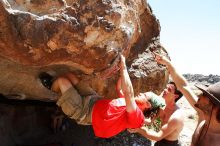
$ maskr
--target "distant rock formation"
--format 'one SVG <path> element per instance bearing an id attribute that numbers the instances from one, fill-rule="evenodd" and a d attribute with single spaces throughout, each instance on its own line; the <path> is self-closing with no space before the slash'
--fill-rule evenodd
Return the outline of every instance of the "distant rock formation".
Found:
<path id="1" fill-rule="evenodd" d="M 153 58 L 152 51 L 156 51 L 159 53 L 167 54 L 166 50 L 162 49 L 158 39 L 160 31 L 160 26 L 158 21 L 152 13 L 151 9 L 145 0 L 138 0 L 134 1 L 128 0 L 124 1 L 118 0 L 15 0 L 0 0 L 0 93 L 9 98 L 24 99 L 30 99 L 46 101 L 55 101 L 58 95 L 48 89 L 51 84 L 51 80 L 66 72 L 73 72 L 79 76 L 82 80 L 93 88 L 99 94 L 109 98 L 116 98 L 115 83 L 118 77 L 117 68 L 120 52 L 126 55 L 129 72 L 134 86 L 135 94 L 151 90 L 159 94 L 167 83 L 168 77 L 166 69 L 157 65 Z"/>
<path id="2" fill-rule="evenodd" d="M 184 74 L 184 76 L 189 82 L 194 83 L 201 83 L 207 85 L 213 84 L 219 82 L 220 80 L 220 76 L 218 75 L 209 74 L 211 75 L 194 74 Z"/>

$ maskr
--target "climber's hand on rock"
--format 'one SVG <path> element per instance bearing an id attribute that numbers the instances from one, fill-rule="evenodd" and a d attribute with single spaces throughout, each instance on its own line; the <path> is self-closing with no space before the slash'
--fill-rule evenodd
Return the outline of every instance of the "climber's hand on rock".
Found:
<path id="1" fill-rule="evenodd" d="M 120 54 L 120 68 L 121 70 L 126 69 L 126 66 L 125 59 L 124 55 Z"/>
<path id="2" fill-rule="evenodd" d="M 167 57 L 154 52 L 152 53 L 154 53 L 156 62 L 163 65 L 168 66 L 166 65 L 170 64 L 170 61 Z"/>

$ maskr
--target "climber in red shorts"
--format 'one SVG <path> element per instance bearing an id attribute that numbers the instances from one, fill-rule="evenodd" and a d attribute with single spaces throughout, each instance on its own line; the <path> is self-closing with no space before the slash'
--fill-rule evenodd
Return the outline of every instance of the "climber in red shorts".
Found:
<path id="1" fill-rule="evenodd" d="M 61 92 L 61 95 L 56 104 L 61 107 L 64 113 L 79 124 L 86 125 L 93 125 L 94 132 L 97 137 L 108 138 L 114 136 L 124 130 L 128 128 L 136 128 L 141 127 L 144 123 L 145 118 L 143 112 L 144 110 L 152 108 L 148 98 L 146 94 L 142 94 L 136 97 L 134 97 L 133 87 L 130 78 L 128 74 L 127 69 L 125 62 L 125 57 L 121 54 L 120 69 L 120 77 L 117 83 L 117 88 L 118 96 L 123 98 L 111 99 L 107 99 L 103 98 L 98 95 L 90 88 L 79 81 L 79 80 L 74 74 L 70 73 L 58 78 L 52 85 L 52 90 L 56 92 Z M 80 95 L 80 90 L 84 90 L 85 97 Z"/>

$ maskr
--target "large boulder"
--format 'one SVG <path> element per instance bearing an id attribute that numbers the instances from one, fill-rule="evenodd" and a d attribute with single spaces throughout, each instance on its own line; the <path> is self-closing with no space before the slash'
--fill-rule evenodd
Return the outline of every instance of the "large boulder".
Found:
<path id="1" fill-rule="evenodd" d="M 0 5 L 0 93 L 8 98 L 40 100 L 45 101 L 55 101 L 58 95 L 48 89 L 51 80 L 64 73 L 69 72 L 73 72 L 86 83 L 92 87 L 99 94 L 108 98 L 116 98 L 115 84 L 118 77 L 117 66 L 119 59 L 119 52 L 126 55 L 129 72 L 134 88 L 135 94 L 151 90 L 159 94 L 167 83 L 168 77 L 166 69 L 160 66 L 154 61 L 152 51 L 168 54 L 160 45 L 159 39 L 160 27 L 159 22 L 152 13 L 151 9 L 145 0 L 80 0 L 1 0 Z"/>

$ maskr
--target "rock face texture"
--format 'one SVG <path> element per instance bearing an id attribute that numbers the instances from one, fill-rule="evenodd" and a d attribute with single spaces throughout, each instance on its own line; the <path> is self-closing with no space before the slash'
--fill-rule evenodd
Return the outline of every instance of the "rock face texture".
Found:
<path id="1" fill-rule="evenodd" d="M 24 99 L 30 99 L 46 101 L 55 101 L 58 95 L 48 89 L 47 74 L 52 79 L 66 72 L 73 72 L 85 82 L 93 88 L 99 94 L 108 98 L 115 98 L 115 84 L 118 77 L 117 64 L 119 61 L 119 52 L 126 55 L 129 72 L 134 86 L 135 94 L 151 90 L 157 93 L 161 92 L 167 82 L 168 77 L 165 69 L 157 65 L 153 58 L 152 51 L 163 53 L 167 52 L 161 47 L 158 39 L 160 31 L 159 23 L 152 13 L 151 9 L 145 0 L 80 0 L 0 0 L 0 93 L 9 98 Z"/>

